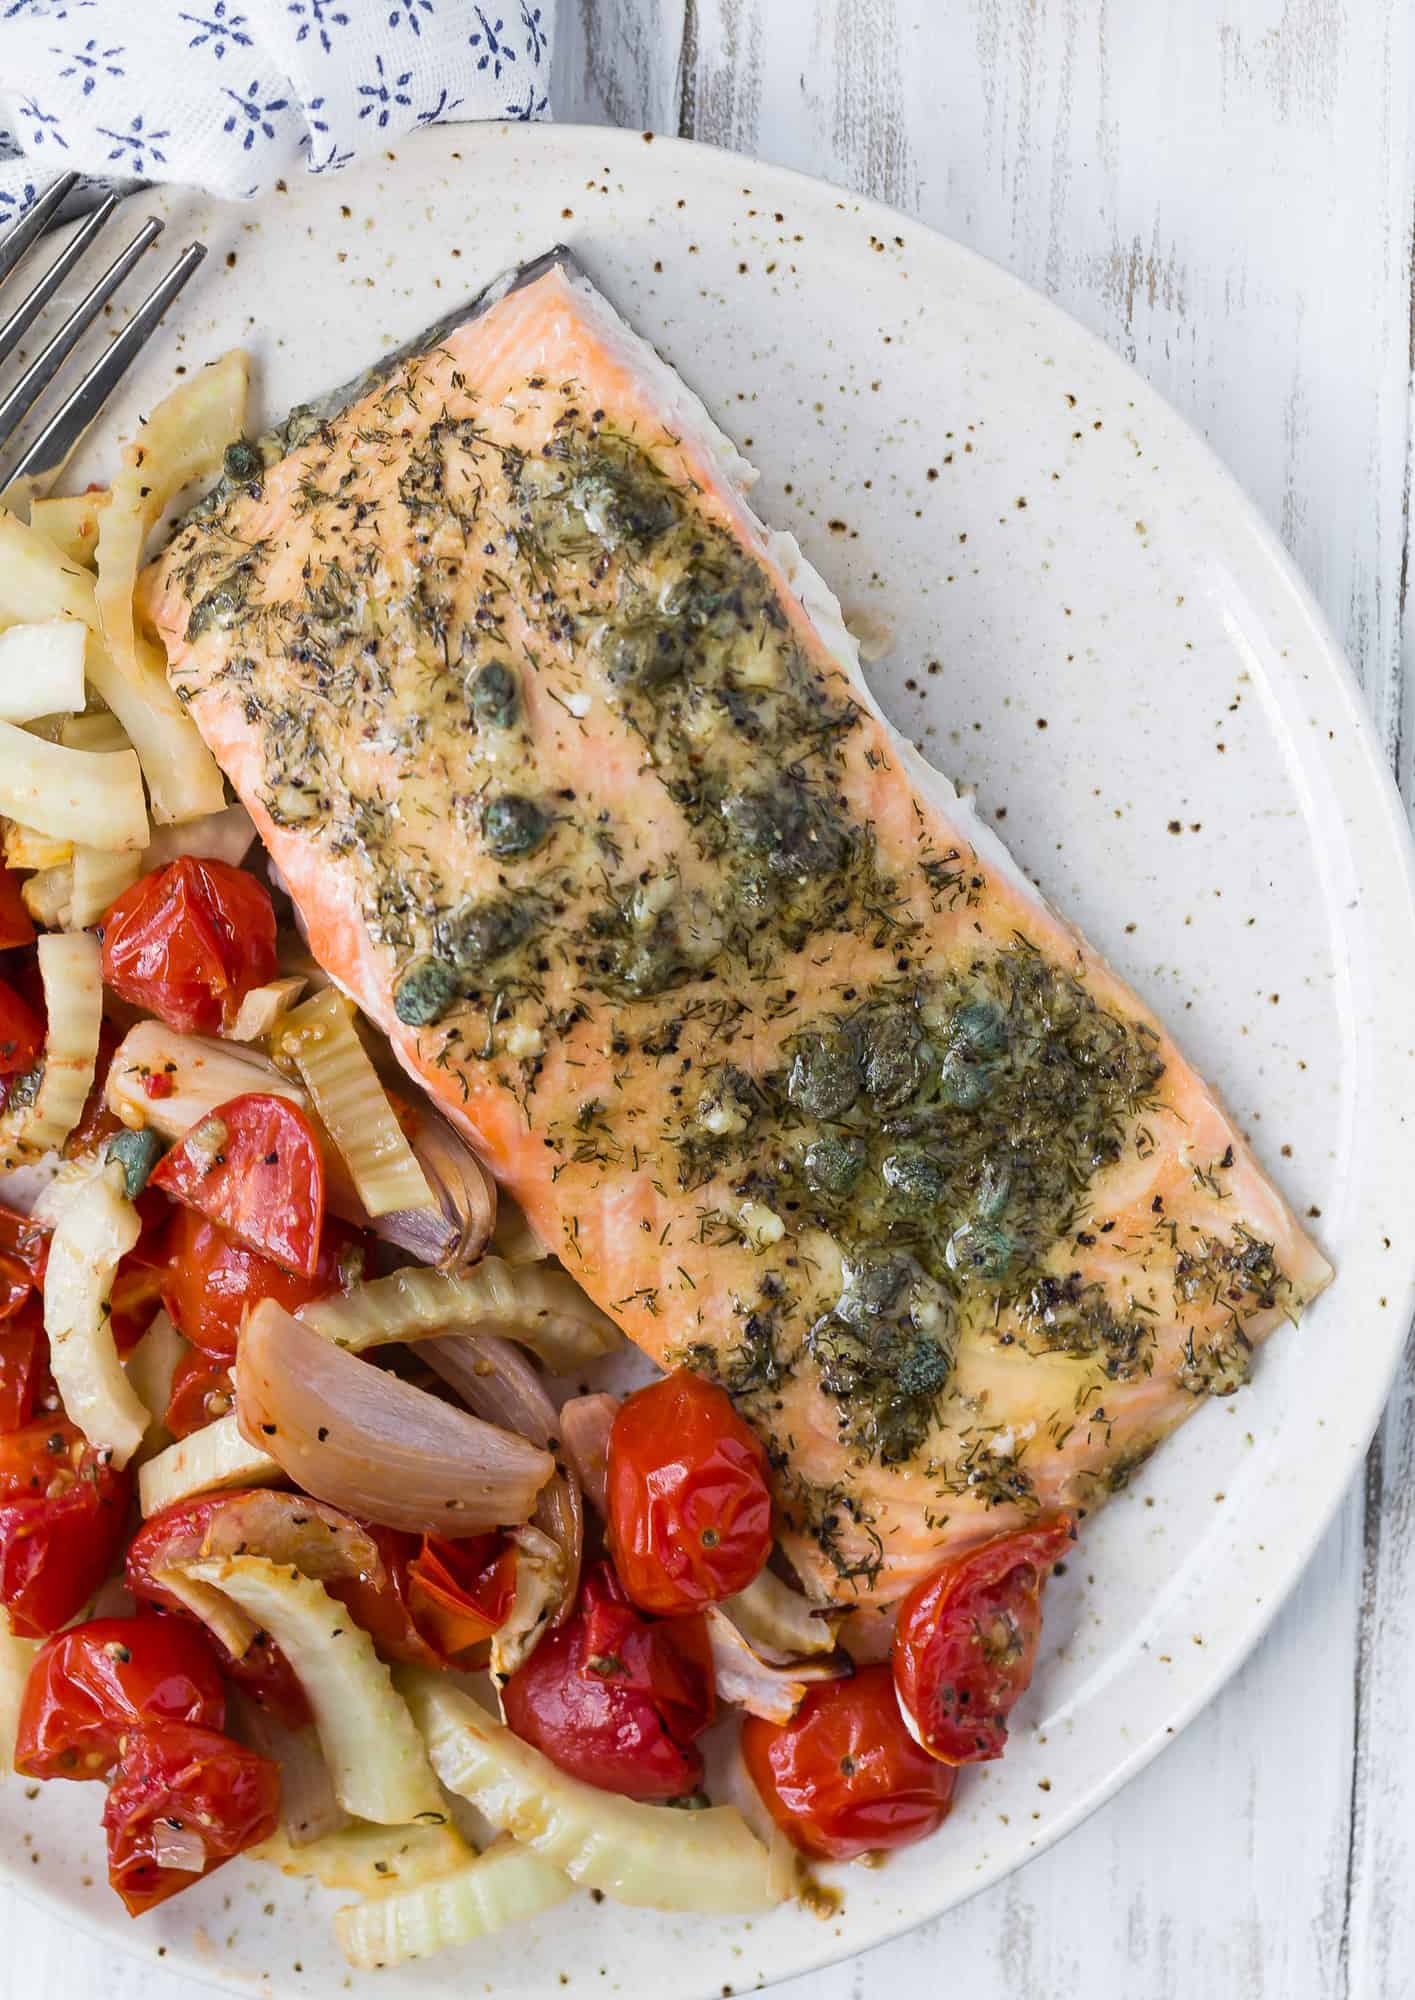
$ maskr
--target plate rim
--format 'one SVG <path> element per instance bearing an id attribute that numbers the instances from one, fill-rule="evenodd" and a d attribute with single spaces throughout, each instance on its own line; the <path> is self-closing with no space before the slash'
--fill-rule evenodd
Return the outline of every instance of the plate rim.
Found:
<path id="1" fill-rule="evenodd" d="M 1395 863 L 1392 890 L 1403 907 L 1411 962 L 1415 965 L 1415 848 L 1406 811 L 1352 664 L 1311 588 L 1266 516 L 1205 436 L 1131 362 L 1060 304 L 1001 263 L 929 222 L 818 175 L 673 134 L 583 123 L 487 121 L 430 126 L 406 134 L 382 157 L 354 163 L 350 176 L 379 171 L 432 194 L 428 184 L 459 152 L 513 141 L 533 147 L 566 141 L 640 160 L 646 144 L 718 173 L 735 164 L 746 175 L 765 174 L 818 200 L 823 191 L 859 220 L 901 224 L 1030 306 L 1042 328 L 1060 323 L 1070 341 L 1129 379 L 1206 474 L 1205 497 L 1230 508 L 1283 596 L 1313 666 L 1319 661 L 1349 728 L 1348 756 L 1374 784 L 1386 863 Z M 962 1906 L 1059 1843 L 1154 1761 L 1214 1699 L 1257 1647 L 1288 1600 L 1359 1473 L 1396 1378 L 1415 1307 L 1415 1245 L 1412 1239 L 1398 1282 L 1392 1278 L 1389 1351 L 1357 1408 L 1346 1402 L 1342 1436 L 1331 1447 L 1350 1451 L 1347 1475 L 1331 1478 L 1279 1552 L 1266 1551 L 1263 1597 L 1207 1644 L 1206 1674 L 1171 1710 L 1036 1835 L 1026 1850 L 986 1861 L 956 1894 L 863 1924 L 864 1937 L 832 1937 L 751 1981 L 759 1989 L 858 1957 Z M 207 1963 L 188 1943 L 148 1943 L 138 1933 L 124 1934 L 119 1949 L 219 1990 L 250 1993 L 252 1974 Z M 113 1925 L 0 1855 L 0 1874 L 19 1896 L 109 1947 L 115 1942 Z M 123 207 L 165 196 L 193 203 L 201 216 L 230 216 L 279 225 L 282 214 L 274 191 L 249 202 L 226 202 L 199 189 L 170 185 L 128 194 Z M 1415 1164 L 1414 1130 L 1404 1143 Z"/>

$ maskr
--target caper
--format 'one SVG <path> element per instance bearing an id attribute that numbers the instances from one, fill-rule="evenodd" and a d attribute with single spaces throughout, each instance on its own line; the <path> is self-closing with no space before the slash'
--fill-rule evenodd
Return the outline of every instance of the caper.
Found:
<path id="1" fill-rule="evenodd" d="M 836 1307 L 837 1313 L 851 1324 L 867 1323 L 896 1312 L 903 1302 L 906 1291 L 912 1286 L 918 1267 L 907 1254 L 897 1254 L 856 1266 L 851 1272 L 849 1282 Z"/>
<path id="2" fill-rule="evenodd" d="M 641 550 L 663 535 L 673 524 L 676 512 L 668 492 L 603 456 L 591 462 L 572 482 L 568 497 L 581 514 L 589 530 L 611 551 L 626 546 Z"/>
<path id="3" fill-rule="evenodd" d="M 921 1090 L 930 1069 L 931 1052 L 912 1015 L 900 1009 L 881 1014 L 870 1025 L 866 1041 L 864 1069 L 866 1087 L 877 1109 L 894 1110 L 913 1099 Z"/>
<path id="4" fill-rule="evenodd" d="M 394 995 L 395 1014 L 404 1024 L 416 1027 L 433 1025 L 447 1013 L 457 997 L 459 984 L 455 968 L 445 960 L 429 955 L 416 958 L 405 968 L 396 985 Z"/>
<path id="5" fill-rule="evenodd" d="M 234 484 L 245 484 L 259 478 L 264 470 L 264 462 L 261 454 L 257 448 L 244 440 L 236 440 L 227 446 L 223 455 L 223 475 Z"/>
<path id="6" fill-rule="evenodd" d="M 723 800 L 721 810 L 731 831 L 748 851 L 762 855 L 771 874 L 796 878 L 828 874 L 841 867 L 848 839 L 832 813 L 799 784 L 784 781 L 770 791 L 733 793 Z"/>
<path id="7" fill-rule="evenodd" d="M 839 1118 L 851 1107 L 859 1094 L 860 1078 L 858 1067 L 848 1044 L 834 1039 L 816 1038 L 799 1048 L 794 1056 L 787 1082 L 787 1093 L 792 1103 L 810 1116 L 823 1119 Z"/>
<path id="8" fill-rule="evenodd" d="M 1016 1253 L 1016 1239 L 997 1223 L 976 1219 L 964 1225 L 951 1236 L 945 1250 L 946 1261 L 951 1268 L 965 1275 L 971 1275 L 990 1282 L 997 1282 L 1005 1277 Z"/>
<path id="9" fill-rule="evenodd" d="M 862 1140 L 852 1136 L 829 1134 L 815 1141 L 808 1147 L 804 1156 L 805 1175 L 809 1186 L 818 1194 L 838 1198 L 848 1195 L 855 1185 L 866 1162 L 867 1150 Z"/>
<path id="10" fill-rule="evenodd" d="M 504 956 L 524 941 L 536 924 L 533 907 L 505 898 L 494 898 L 482 902 L 465 905 L 449 917 L 442 919 L 436 928 L 440 956 L 454 966 L 479 969 Z"/>
<path id="11" fill-rule="evenodd" d="M 941 1094 L 946 1102 L 957 1109 L 974 1110 L 984 1102 L 993 1087 L 994 1073 L 987 1065 L 975 1063 L 951 1049 L 945 1054 L 941 1074 Z"/>
<path id="12" fill-rule="evenodd" d="M 682 637 L 672 626 L 651 620 L 640 620 L 622 627 L 612 633 L 605 642 L 605 665 L 610 681 L 617 686 L 631 686 L 650 689 L 665 685 L 681 672 L 686 660 Z"/>
<path id="13" fill-rule="evenodd" d="M 990 999 L 979 999 L 959 1007 L 949 1021 L 948 1036 L 950 1051 L 955 1051 L 974 1063 L 992 1060 L 1004 1054 L 1010 1042 L 1007 1019 L 1001 1008 Z"/>
<path id="14" fill-rule="evenodd" d="M 882 1163 L 882 1176 L 887 1187 L 898 1196 L 901 1204 L 913 1209 L 924 1209 L 935 1206 L 943 1199 L 946 1186 L 945 1172 L 936 1158 L 918 1148 L 904 1148 L 889 1154 Z"/>
<path id="15" fill-rule="evenodd" d="M 150 1127 L 127 1129 L 113 1135 L 107 1142 L 104 1160 L 117 1162 L 123 1167 L 126 1199 L 134 1202 L 142 1192 L 152 1171 L 165 1150 L 164 1142 L 156 1130 Z"/>
<path id="16" fill-rule="evenodd" d="M 531 799 L 516 794 L 503 794 L 489 801 L 482 813 L 482 834 L 492 853 L 500 859 L 523 858 L 543 844 L 550 830 L 549 818 L 540 805 Z"/>
<path id="17" fill-rule="evenodd" d="M 472 712 L 478 721 L 497 728 L 509 727 L 516 719 L 519 707 L 519 690 L 516 676 L 510 667 L 499 661 L 490 661 L 472 676 L 468 691 Z"/>
<path id="18" fill-rule="evenodd" d="M 952 1371 L 953 1355 L 950 1350 L 931 1337 L 919 1336 L 908 1343 L 899 1357 L 895 1372 L 895 1380 L 900 1395 L 911 1398 L 933 1398 L 944 1388 Z"/>

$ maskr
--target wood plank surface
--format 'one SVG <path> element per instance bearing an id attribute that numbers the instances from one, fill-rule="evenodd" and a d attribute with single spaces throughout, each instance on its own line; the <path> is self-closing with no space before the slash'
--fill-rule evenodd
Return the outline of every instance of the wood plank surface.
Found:
<path id="1" fill-rule="evenodd" d="M 1351 655 L 1407 796 L 1415 795 L 1407 552 L 1411 457 L 1412 9 L 1404 0 L 770 0 L 560 0 L 555 115 L 680 132 L 810 171 L 899 204 L 1042 287 L 1131 361 L 1208 436 L 1286 542 Z M 1155 1765 L 1060 1847 L 958 1912 L 853 1963 L 779 1989 L 785 2000 L 927 2000 L 957 1992 L 982 2000 L 1402 2000 L 1415 1992 L 1415 1674 L 1415 1356 L 1365 1469 L 1293 1599 L 1242 1674 Z M 9 1948 L 0 1960 L 0 2000 L 177 2000 L 189 1983 L 103 1951 L 0 1890 Z"/>

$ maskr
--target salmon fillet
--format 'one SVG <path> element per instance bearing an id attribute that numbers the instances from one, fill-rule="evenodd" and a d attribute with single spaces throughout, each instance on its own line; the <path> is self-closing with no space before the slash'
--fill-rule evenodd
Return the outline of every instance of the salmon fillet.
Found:
<path id="1" fill-rule="evenodd" d="M 675 374 L 630 330 L 563 251 L 510 276 L 327 417 L 307 413 L 185 522 L 144 579 L 144 608 L 166 647 L 173 685 L 251 813 L 307 928 L 311 948 L 519 1201 L 542 1241 L 658 1363 L 698 1367 L 722 1383 L 767 1444 L 786 1550 L 815 1595 L 887 1606 L 947 1553 L 1061 1507 L 1083 1514 L 1109 1496 L 1198 1404 L 1245 1381 L 1254 1347 L 1325 1285 L 1331 1272 L 1218 1103 L 1144 1004 L 1044 902 L 996 840 L 878 713 L 833 598 L 788 536 L 767 532 L 746 503 L 750 469 Z"/>

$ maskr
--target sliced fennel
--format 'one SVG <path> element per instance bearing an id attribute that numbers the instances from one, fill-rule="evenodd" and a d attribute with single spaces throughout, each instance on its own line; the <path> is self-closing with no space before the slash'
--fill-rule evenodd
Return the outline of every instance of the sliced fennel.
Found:
<path id="1" fill-rule="evenodd" d="M 285 1476 L 274 1460 L 244 1441 L 234 1411 L 164 1449 L 140 1467 L 137 1481 L 141 1512 L 146 1519 L 178 1501 L 211 1491 L 280 1483 Z"/>
<path id="2" fill-rule="evenodd" d="M 71 860 L 61 864 L 49 865 L 27 877 L 20 886 L 23 904 L 34 923 L 44 929 L 63 929 L 70 926 L 73 895 L 73 868 Z"/>
<path id="3" fill-rule="evenodd" d="M 73 841 L 57 839 L 11 820 L 4 822 L 3 856 L 6 867 L 17 869 L 50 870 L 64 865 L 72 859 Z"/>
<path id="4" fill-rule="evenodd" d="M 128 1379 L 150 1418 L 138 1456 L 151 1459 L 173 1442 L 162 1421 L 171 1398 L 173 1381 L 178 1365 L 188 1351 L 188 1344 L 180 1334 L 165 1310 L 159 1310 L 149 1327 L 127 1358 L 125 1366 Z"/>
<path id="5" fill-rule="evenodd" d="M 187 484 L 219 472 L 225 447 L 242 434 L 249 364 L 245 355 L 234 349 L 181 384 L 152 410 L 138 439 L 125 450 L 123 467 L 113 481 L 100 522 L 96 558 L 98 575 L 96 601 L 106 639 L 119 669 L 132 675 L 137 669 L 133 597 L 145 542 L 171 499 Z"/>
<path id="6" fill-rule="evenodd" d="M 91 751 L 114 752 L 131 747 L 127 734 L 115 715 L 105 708 L 67 717 L 61 724 L 58 739 L 64 747 Z"/>
<path id="7" fill-rule="evenodd" d="M 217 765 L 168 684 L 162 653 L 143 637 L 136 638 L 130 671 L 121 670 L 103 640 L 93 573 L 67 560 L 47 537 L 0 508 L 0 628 L 23 622 L 63 617 L 82 621 L 90 630 L 85 655 L 86 679 L 121 722 L 135 749 L 148 784 L 154 817 L 163 822 L 180 821 L 219 810 L 225 802 L 224 783 Z"/>
<path id="8" fill-rule="evenodd" d="M 85 708 L 85 628 L 71 620 L 53 619 L 38 623 L 14 625 L 0 634 L 0 719 L 18 725 L 51 715 L 71 715 Z"/>
<path id="9" fill-rule="evenodd" d="M 323 1122 L 342 1156 L 369 1217 L 432 1205 L 433 1195 L 353 1024 L 349 1003 L 332 986 L 313 996 L 287 1017 L 281 1028 L 278 1053 L 295 1061 Z"/>
<path id="10" fill-rule="evenodd" d="M 475 1855 L 450 1819 L 443 1825 L 386 1826 L 359 1821 L 296 1847 L 282 1831 L 251 1851 L 252 1857 L 270 1862 L 292 1877 L 314 1877 L 326 1887 L 352 1889 L 367 1895 L 380 1895 L 392 1890 L 407 1890 L 459 1869 Z"/>
<path id="11" fill-rule="evenodd" d="M 423 1267 L 409 1267 L 300 1309 L 298 1316 L 339 1345 L 358 1349 L 473 1329 L 497 1333 L 529 1347 L 554 1373 L 567 1373 L 619 1347 L 622 1338 L 613 1322 L 600 1312 L 567 1274 L 543 1266 L 511 1265 L 487 1256 L 466 1273 L 454 1276 Z"/>
<path id="12" fill-rule="evenodd" d="M 142 851 L 148 843 L 148 819 L 139 760 L 132 750 L 109 753 L 74 750 L 45 740 L 9 722 L 0 722 L 0 811 L 29 828 L 56 839 L 96 846 Z"/>
<path id="13" fill-rule="evenodd" d="M 721 1607 L 756 1652 L 779 1663 L 832 1653 L 836 1645 L 835 1628 L 841 1614 L 825 1612 L 766 1568 L 744 1590 L 724 1600 Z"/>
<path id="14" fill-rule="evenodd" d="M 90 567 L 96 549 L 101 512 L 107 501 L 106 489 L 96 492 L 70 496 L 41 498 L 30 501 L 29 524 L 44 535 L 69 562 Z"/>
<path id="15" fill-rule="evenodd" d="M 30 1669 L 41 1642 L 12 1634 L 5 1612 L 0 1608 L 0 1780 L 12 1773 L 21 1701 Z"/>
<path id="16" fill-rule="evenodd" d="M 100 948 L 96 939 L 86 933 L 41 935 L 36 947 L 47 1016 L 46 1039 L 40 1069 L 28 1077 L 13 1080 L 5 1111 L 0 1117 L 0 1165 L 7 1171 L 23 1158 L 58 1149 L 76 1126 L 94 1078 L 102 1015 Z"/>
<path id="17" fill-rule="evenodd" d="M 266 1630 L 292 1666 L 309 1702 L 339 1803 L 353 1815 L 385 1825 L 442 1824 L 448 1816 L 416 1726 L 371 1640 L 318 1581 L 254 1555 L 182 1564 L 189 1578 L 220 1590 Z"/>
<path id="18" fill-rule="evenodd" d="M 68 921 L 75 928 L 84 928 L 97 922 L 124 891 L 135 883 L 144 871 L 142 855 L 132 850 L 119 851 L 76 844 L 71 864 L 71 886 Z"/>
<path id="19" fill-rule="evenodd" d="M 397 1681 L 425 1738 L 434 1769 L 448 1789 L 471 1801 L 486 1818 L 576 1881 L 633 1906 L 713 1914 L 749 1913 L 771 1907 L 783 1898 L 769 1879 L 768 1854 L 734 1806 L 682 1811 L 640 1803 L 594 1788 L 564 1773 L 446 1678 L 410 1667 L 399 1671 Z"/>
<path id="20" fill-rule="evenodd" d="M 349 1964 L 360 1970 L 394 1966 L 494 1933 L 553 1908 L 569 1896 L 572 1884 L 560 1870 L 513 1841 L 501 1841 L 454 1872 L 419 1886 L 399 1889 L 335 1912 L 335 1933 Z"/>
<path id="21" fill-rule="evenodd" d="M 252 1043 L 264 1041 L 299 998 L 306 982 L 299 975 L 279 979 L 249 990 L 243 997 L 234 1019 L 225 1032 L 226 1038 L 234 1041 Z"/>
<path id="22" fill-rule="evenodd" d="M 49 1344 L 51 1369 L 66 1412 L 94 1448 L 108 1450 L 117 1466 L 125 1466 L 142 1442 L 151 1417 L 118 1359 L 109 1317 L 108 1297 L 120 1258 L 135 1246 L 142 1228 L 136 1209 L 123 1195 L 124 1170 L 113 1162 L 75 1191 L 64 1207 L 51 1239 L 43 1290 L 45 1331 Z"/>

